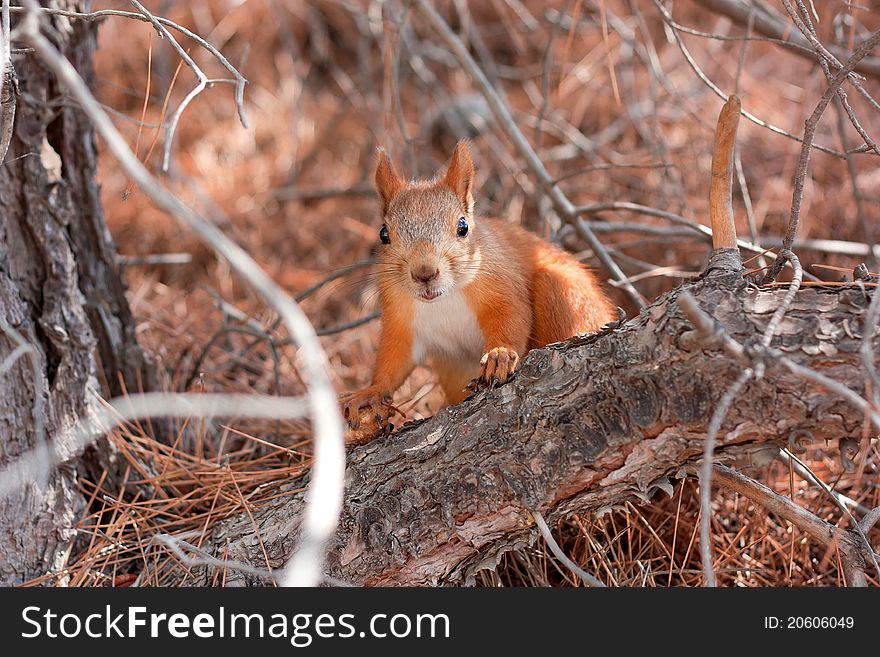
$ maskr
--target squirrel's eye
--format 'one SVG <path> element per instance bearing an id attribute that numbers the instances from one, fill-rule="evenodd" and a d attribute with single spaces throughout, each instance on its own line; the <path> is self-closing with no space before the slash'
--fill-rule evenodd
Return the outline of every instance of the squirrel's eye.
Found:
<path id="1" fill-rule="evenodd" d="M 465 237 L 468 233 L 469 227 L 466 219 L 463 217 L 458 220 L 457 233 L 458 237 Z"/>
<path id="2" fill-rule="evenodd" d="M 380 239 L 383 244 L 390 244 L 390 238 L 387 227 L 384 223 L 380 230 L 379 235 Z"/>

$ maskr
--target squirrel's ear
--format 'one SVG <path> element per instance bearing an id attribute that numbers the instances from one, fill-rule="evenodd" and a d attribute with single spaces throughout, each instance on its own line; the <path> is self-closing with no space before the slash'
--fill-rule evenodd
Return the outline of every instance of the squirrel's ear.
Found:
<path id="1" fill-rule="evenodd" d="M 457 143 L 446 172 L 443 183 L 454 192 L 468 213 L 472 213 L 474 205 L 473 187 L 475 171 L 467 140 L 462 140 Z"/>
<path id="2" fill-rule="evenodd" d="M 380 200 L 383 216 L 387 214 L 388 208 L 393 197 L 404 188 L 405 184 L 403 180 L 397 174 L 386 152 L 381 147 L 378 151 L 378 162 L 375 177 L 375 185 Z"/>

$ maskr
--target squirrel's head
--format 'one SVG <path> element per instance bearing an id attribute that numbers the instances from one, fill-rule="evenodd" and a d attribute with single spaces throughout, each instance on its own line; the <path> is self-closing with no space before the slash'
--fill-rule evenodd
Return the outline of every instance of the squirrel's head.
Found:
<path id="1" fill-rule="evenodd" d="M 474 168 L 467 142 L 462 141 L 457 144 L 446 170 L 430 181 L 406 182 L 399 177 L 386 153 L 380 150 L 375 179 L 383 221 L 380 231 L 379 260 L 383 284 L 402 286 L 421 301 L 430 302 L 458 287 L 466 285 L 477 275 L 480 259 L 480 248 L 473 210 Z"/>

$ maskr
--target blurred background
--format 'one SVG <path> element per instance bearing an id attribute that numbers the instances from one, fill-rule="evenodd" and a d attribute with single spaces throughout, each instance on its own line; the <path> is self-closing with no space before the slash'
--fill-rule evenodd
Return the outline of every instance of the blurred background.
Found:
<path id="1" fill-rule="evenodd" d="M 482 95 L 430 28 L 405 3 L 359 0 L 146 2 L 149 11 L 188 27 L 218 48 L 249 80 L 243 100 L 250 128 L 239 123 L 231 84 L 216 84 L 195 98 L 183 114 L 172 147 L 167 184 L 220 225 L 290 292 L 298 295 L 315 328 L 332 332 L 323 337 L 338 391 L 368 384 L 378 336 L 378 321 L 340 330 L 376 313 L 377 301 L 369 260 L 380 223 L 371 184 L 376 147 L 384 147 L 407 177 L 428 177 L 444 165 L 457 139 L 470 137 L 477 170 L 477 212 L 518 223 L 561 243 L 609 280 L 582 237 L 562 223 L 497 125 Z M 737 93 L 754 120 L 740 121 L 734 206 L 739 236 L 763 248 L 777 247 L 788 223 L 800 134 L 828 83 L 812 52 L 781 47 L 759 29 L 765 12 L 774 17 L 786 41 L 798 32 L 778 0 L 679 1 L 660 5 L 652 0 L 475 1 L 435 3 L 512 108 L 516 122 L 571 200 L 579 205 L 631 202 L 708 225 L 708 195 L 713 133 L 723 94 Z M 167 389 L 297 394 L 302 391 L 295 355 L 272 315 L 224 264 L 135 189 L 111 157 L 102 157 L 100 180 L 107 221 L 122 256 L 140 343 L 162 365 Z M 837 105 L 829 106 L 814 141 L 834 153 L 813 151 L 796 250 L 808 273 L 833 282 L 864 260 L 876 271 L 867 251 L 879 218 L 877 155 L 851 151 L 863 141 Z M 672 497 L 598 517 L 574 517 L 558 529 L 563 547 L 584 567 L 620 585 L 699 585 L 702 577 L 694 543 L 699 505 L 695 481 L 676 481 Z M 97 94 L 142 160 L 159 173 L 168 118 L 196 81 L 170 46 L 146 23 L 110 17 L 101 23 L 96 58 Z M 836 563 L 787 525 L 730 493 L 718 493 L 713 529 L 721 584 L 736 585 L 839 585 Z M 703 233 L 649 213 L 599 209 L 589 214 L 592 227 L 641 295 L 648 301 L 702 271 L 711 246 Z M 185 447 L 199 460 L 248 452 L 249 471 L 272 467 L 298 472 L 309 463 L 309 430 L 304 424 L 245 424 Z M 820 41 L 846 51 L 880 25 L 880 2 L 815 1 L 810 7 Z M 483 575 L 482 585 L 575 584 L 542 545 L 505 556 L 498 572 Z M 806 455 L 823 479 L 871 507 L 879 505 L 876 450 L 856 473 L 844 472 L 836 454 L 817 444 Z M 833 517 L 835 506 L 781 463 L 771 463 L 757 478 L 799 499 L 821 517 Z M 430 416 L 441 399 L 429 372 L 419 370 L 395 398 L 409 420 Z M 848 99 L 868 134 L 880 138 L 880 113 L 852 89 Z M 191 40 L 180 41 L 210 78 L 228 76 L 216 60 Z M 82 561 L 81 583 L 99 583 L 97 561 Z M 159 254 L 188 254 L 187 263 L 143 264 Z M 638 309 L 609 281 L 612 297 L 631 317 Z M 880 64 L 865 74 L 865 89 L 880 93 Z M 758 248 L 747 266 L 757 276 L 764 264 Z M 246 492 L 257 488 L 272 477 L 260 475 Z M 746 19 L 734 17 L 736 6 L 746 7 Z M 97 5 L 130 10 L 126 2 Z"/>

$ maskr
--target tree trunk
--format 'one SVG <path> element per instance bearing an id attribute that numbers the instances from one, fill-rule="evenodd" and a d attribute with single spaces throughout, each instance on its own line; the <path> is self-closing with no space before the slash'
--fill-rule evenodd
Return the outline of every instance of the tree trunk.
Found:
<path id="1" fill-rule="evenodd" d="M 720 397 L 742 370 L 721 348 L 704 345 L 676 301 L 678 289 L 662 297 L 634 319 L 616 329 L 531 352 L 511 382 L 350 452 L 346 478 L 345 506 L 328 567 L 328 575 L 363 585 L 432 585 L 471 581 L 481 568 L 494 568 L 502 552 L 530 544 L 538 536 L 529 510 L 536 509 L 551 522 L 569 513 L 610 509 L 632 498 L 649 498 L 701 455 L 707 426 Z M 823 388 L 771 364 L 762 380 L 752 380 L 733 403 L 719 434 L 718 461 L 749 460 L 795 436 L 809 435 L 815 441 L 862 437 L 863 414 Z M 858 352 L 869 297 L 859 288 L 840 291 L 801 290 L 787 313 L 773 344 L 795 361 L 811 367 L 855 390 L 863 390 L 863 371 Z M 265 567 L 264 548 L 273 567 L 281 566 L 289 556 L 303 508 L 302 480 L 283 484 L 269 503 L 219 523 L 206 547 L 212 554 Z M 686 288 L 735 339 L 747 345 L 756 343 L 785 292 L 748 288 L 740 275 L 716 271 Z M 192 568 L 196 584 L 207 585 L 213 580 L 213 567 Z M 249 584 L 259 580 L 228 569 L 226 583 Z"/>
<path id="2" fill-rule="evenodd" d="M 50 72 L 31 54 L 13 58 L 20 88 L 12 140 L 4 162 L 0 166 L 0 315 L 34 350 L 33 355 L 23 354 L 0 379 L 0 463 L 7 464 L 18 455 L 39 445 L 39 425 L 45 428 L 45 440 L 50 443 L 94 405 L 102 383 L 112 396 L 121 392 L 120 375 L 129 389 L 150 388 L 153 375 L 135 339 L 134 325 L 116 263 L 116 252 L 101 210 L 98 186 L 95 182 L 96 144 L 90 122 L 67 100 Z M 76 471 L 87 464 L 82 459 L 56 470 L 47 480 L 0 501 L 0 585 L 19 583 L 63 566 L 75 533 L 74 526 L 85 501 L 75 486 Z M 95 28 L 87 22 L 52 19 L 56 44 L 90 83 L 93 78 L 91 61 L 95 43 Z M 0 363 L 19 345 L 9 331 L 0 331 Z M 82 11 L 79 2 L 56 2 L 52 5 Z M 83 459 L 97 458 L 94 451 Z M 35 374 L 32 357 L 38 360 Z"/>

